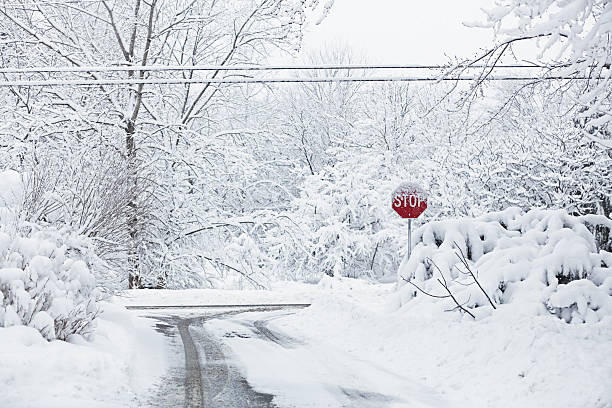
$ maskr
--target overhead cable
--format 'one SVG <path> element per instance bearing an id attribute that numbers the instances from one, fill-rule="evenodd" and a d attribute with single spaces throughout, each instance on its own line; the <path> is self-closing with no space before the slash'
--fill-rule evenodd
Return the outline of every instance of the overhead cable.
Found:
<path id="1" fill-rule="evenodd" d="M 168 71 L 285 71 L 308 70 L 312 71 L 323 70 L 375 70 L 382 69 L 405 70 L 431 69 L 435 70 L 462 69 L 482 69 L 486 68 L 501 69 L 545 69 L 549 67 L 533 65 L 498 65 L 494 66 L 482 65 L 427 65 L 377 64 L 373 65 L 361 64 L 326 64 L 322 65 L 235 65 L 231 66 L 217 65 L 195 65 L 191 66 L 179 65 L 155 65 L 147 66 L 129 65 L 107 66 L 36 67 L 18 68 L 0 68 L 0 74 L 52 73 L 77 72 L 127 72 L 134 71 L 145 72 Z"/>
<path id="2" fill-rule="evenodd" d="M 248 84 L 253 83 L 257 84 L 274 83 L 313 83 L 376 82 L 411 82 L 472 81 L 480 80 L 487 81 L 537 81 L 560 80 L 594 80 L 603 78 L 598 78 L 562 76 L 538 77 L 530 76 L 509 76 L 503 77 L 495 76 L 486 78 L 478 77 L 442 77 L 438 78 L 432 77 L 325 77 L 293 78 L 174 78 L 158 79 L 154 78 L 142 79 L 131 78 L 121 79 L 87 79 L 65 80 L 32 80 L 0 81 L 0 87 L 31 86 L 98 86 L 152 84 L 168 85 L 179 84 Z"/>

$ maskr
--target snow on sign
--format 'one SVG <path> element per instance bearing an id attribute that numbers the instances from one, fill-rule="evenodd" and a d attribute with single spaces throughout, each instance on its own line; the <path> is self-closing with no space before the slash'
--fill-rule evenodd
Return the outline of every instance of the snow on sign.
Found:
<path id="1" fill-rule="evenodd" d="M 423 189 L 418 185 L 414 183 L 403 183 L 396 188 L 392 194 L 392 208 L 403 218 L 417 218 L 427 209 L 427 195 L 424 189 Z"/>

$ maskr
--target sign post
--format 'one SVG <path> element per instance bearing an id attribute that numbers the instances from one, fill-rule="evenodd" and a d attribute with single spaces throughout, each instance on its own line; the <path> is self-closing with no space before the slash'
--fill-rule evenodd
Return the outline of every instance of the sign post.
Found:
<path id="1" fill-rule="evenodd" d="M 412 232 L 412 220 L 410 217 L 408 220 L 408 258 L 410 258 L 412 245 L 412 240 L 411 236 Z"/>
<path id="2" fill-rule="evenodd" d="M 392 194 L 392 208 L 403 218 L 408 218 L 408 259 L 411 255 L 412 241 L 411 237 L 412 231 L 412 219 L 417 218 L 427 209 L 427 193 L 418 184 L 412 183 L 402 183 L 396 188 Z"/>

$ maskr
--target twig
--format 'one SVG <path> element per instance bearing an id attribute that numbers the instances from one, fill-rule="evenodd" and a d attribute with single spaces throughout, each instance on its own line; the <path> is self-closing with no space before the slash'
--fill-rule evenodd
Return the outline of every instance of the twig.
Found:
<path id="1" fill-rule="evenodd" d="M 468 272 L 472 277 L 474 281 L 478 286 L 489 302 L 494 309 L 496 309 L 496 307 L 494 303 L 490 297 L 481 285 L 475 275 L 472 271 L 462 250 L 457 244 L 458 243 L 454 242 L 455 246 L 459 252 L 459 254 L 455 253 Z"/>
<path id="2" fill-rule="evenodd" d="M 438 282 L 442 285 L 447 292 L 451 298 L 455 303 L 459 309 L 460 309 L 471 316 L 472 318 L 476 319 L 474 315 L 460 304 L 453 295 L 452 293 L 446 284 L 444 284 L 438 277 Z"/>
<path id="3" fill-rule="evenodd" d="M 443 299 L 444 298 L 451 298 L 457 306 L 451 310 L 459 309 L 471 316 L 472 318 L 476 319 L 474 315 L 470 311 L 463 307 L 463 305 L 459 303 L 452 293 L 449 288 L 446 280 L 443 274 L 440 269 L 435 263 L 434 261 L 428 258 L 430 262 L 434 265 L 439 272 L 442 279 L 438 278 L 436 279 L 440 284 L 446 291 L 449 295 L 435 295 L 427 292 L 420 288 L 420 287 L 409 280 L 403 277 L 401 278 L 414 287 L 422 293 L 430 297 Z"/>
<path id="4" fill-rule="evenodd" d="M 251 277 L 245 272 L 238 269 L 232 266 L 204 255 L 199 254 L 197 256 L 206 260 L 214 264 L 220 265 L 236 272 L 248 280 L 259 289 L 268 289 L 263 285 L 261 284 Z"/>
<path id="5" fill-rule="evenodd" d="M 446 295 L 434 295 L 429 293 L 425 291 L 415 284 L 409 280 L 405 279 L 407 278 L 402 277 L 402 279 L 408 283 L 413 286 L 418 290 L 424 294 L 431 297 L 438 298 L 447 298 L 450 296 Z"/>

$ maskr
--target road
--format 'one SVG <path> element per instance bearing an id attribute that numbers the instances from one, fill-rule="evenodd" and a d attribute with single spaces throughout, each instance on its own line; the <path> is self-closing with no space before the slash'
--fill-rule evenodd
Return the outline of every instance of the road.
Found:
<path id="1" fill-rule="evenodd" d="M 138 314 L 152 320 L 156 329 L 167 337 L 171 364 L 166 375 L 151 388 L 155 390 L 151 395 L 141 396 L 135 405 L 140 407 L 231 408 L 338 407 L 355 408 L 416 407 L 447 407 L 432 391 L 416 385 L 413 380 L 391 372 L 377 363 L 358 358 L 343 350 L 309 344 L 268 328 L 272 321 L 295 312 L 306 305 L 247 305 L 235 306 L 128 307 L 138 310 Z M 247 381 L 236 362 L 247 363 L 250 375 L 267 380 L 267 390 L 275 395 L 255 391 Z M 237 345 L 242 353 L 237 359 L 235 353 Z"/>
<path id="2" fill-rule="evenodd" d="M 308 305 L 303 304 L 291 305 L 275 305 L 213 306 L 129 306 L 130 309 L 147 311 L 142 316 L 154 320 L 156 330 L 167 336 L 171 353 L 176 355 L 175 361 L 179 363 L 169 368 L 167 375 L 160 380 L 155 394 L 146 397 L 144 402 L 148 407 L 221 408 L 261 408 L 276 407 L 272 402 L 273 396 L 257 392 L 252 389 L 237 368 L 233 366 L 227 357 L 227 350 L 220 339 L 207 333 L 203 326 L 208 320 L 229 318 L 234 315 L 249 312 L 262 312 L 284 310 L 294 310 Z M 262 337 L 275 342 L 281 341 L 279 337 L 266 328 L 265 320 L 254 321 L 253 331 Z"/>

